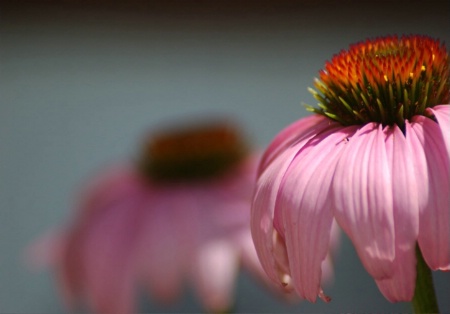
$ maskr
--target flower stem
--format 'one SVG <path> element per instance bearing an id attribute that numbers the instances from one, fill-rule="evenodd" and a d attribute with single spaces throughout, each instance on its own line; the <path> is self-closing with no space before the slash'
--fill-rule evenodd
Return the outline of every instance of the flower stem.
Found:
<path id="1" fill-rule="evenodd" d="M 439 313 L 439 310 L 435 291 L 433 281 L 431 270 L 426 263 L 423 258 L 422 254 L 418 245 L 416 247 L 417 264 L 416 269 L 417 273 L 415 290 L 414 295 L 412 302 L 413 308 L 415 313 Z"/>

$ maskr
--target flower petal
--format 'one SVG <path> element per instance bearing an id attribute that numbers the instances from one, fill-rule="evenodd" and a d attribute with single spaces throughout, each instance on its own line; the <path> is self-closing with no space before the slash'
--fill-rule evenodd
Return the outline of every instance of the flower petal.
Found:
<path id="1" fill-rule="evenodd" d="M 222 312 L 230 309 L 233 301 L 233 288 L 238 272 L 239 263 L 237 250 L 232 244 L 224 240 L 218 240 L 216 241 L 210 241 L 202 245 L 199 249 L 197 259 L 193 266 L 193 280 L 198 294 L 207 310 L 217 312 Z"/>
<path id="2" fill-rule="evenodd" d="M 110 206 L 107 211 L 99 212 L 94 216 L 90 217 L 90 228 L 84 231 L 85 241 L 81 253 L 84 258 L 86 287 L 90 303 L 94 311 L 101 313 L 128 313 L 133 312 L 134 302 L 133 292 L 135 275 L 134 268 L 136 240 L 142 217 L 145 201 L 145 195 L 131 195 L 126 198 Z"/>
<path id="3" fill-rule="evenodd" d="M 188 263 L 188 257 L 186 253 L 187 247 L 181 240 L 183 236 L 182 232 L 187 229 L 185 226 L 190 220 L 187 214 L 182 215 L 180 208 L 186 213 L 184 205 L 180 203 L 178 207 L 169 200 L 164 197 L 164 194 L 159 193 L 152 196 L 152 201 L 148 203 L 146 215 L 144 219 L 145 224 L 142 229 L 140 237 L 140 245 L 137 260 L 140 278 L 143 283 L 149 290 L 152 297 L 161 302 L 166 303 L 172 302 L 181 292 L 182 280 L 184 267 L 182 263 Z M 190 238 L 188 233 L 185 234 L 186 239 Z"/>
<path id="4" fill-rule="evenodd" d="M 321 286 L 330 285 L 334 282 L 334 265 L 333 263 L 335 255 L 340 247 L 341 239 L 341 230 L 334 218 L 331 226 L 330 237 L 330 249 L 326 257 L 322 262 L 322 273 Z"/>
<path id="5" fill-rule="evenodd" d="M 57 273 L 58 274 L 60 287 L 63 299 L 66 305 L 69 309 L 73 309 L 85 283 L 85 279 L 84 266 L 82 260 L 81 246 L 84 242 L 84 235 L 85 225 L 77 226 L 68 230 L 65 242 L 62 248 L 60 263 L 56 265 Z"/>
<path id="6" fill-rule="evenodd" d="M 329 252 L 331 228 L 333 220 L 332 205 L 329 192 L 334 170 L 334 166 L 343 147 L 346 143 L 345 139 L 356 131 L 356 127 L 340 128 L 335 127 L 319 134 L 310 140 L 302 149 L 288 168 L 282 182 L 275 210 L 282 212 L 283 224 L 288 255 L 294 286 L 300 296 L 314 303 L 321 290 L 320 287 L 322 275 L 322 264 Z"/>
<path id="7" fill-rule="evenodd" d="M 436 118 L 444 140 L 447 152 L 447 154 L 450 159 L 450 104 L 446 104 L 448 105 L 439 105 L 432 108 L 427 108 L 427 112 L 432 112 Z"/>
<path id="8" fill-rule="evenodd" d="M 91 214 L 95 215 L 96 211 L 108 209 L 108 204 L 112 203 L 134 193 L 138 190 L 142 188 L 142 179 L 136 172 L 133 165 L 127 164 L 123 164 L 112 167 L 110 167 L 98 175 L 93 177 L 80 192 L 78 197 L 81 201 L 74 214 L 79 221 L 88 221 Z"/>
<path id="9" fill-rule="evenodd" d="M 391 277 L 384 279 L 375 279 L 377 286 L 388 301 L 392 302 L 411 301 L 414 294 L 416 275 L 416 258 L 414 253 L 409 250 L 405 251 L 401 250 L 396 250 L 396 257 L 394 263 L 394 269 L 393 274 Z"/>
<path id="10" fill-rule="evenodd" d="M 395 234 L 395 246 L 396 250 L 394 264 L 394 273 L 392 278 L 377 281 L 378 286 L 385 297 L 392 302 L 405 301 L 410 301 L 414 294 L 416 271 L 416 263 L 415 250 L 419 229 L 419 203 L 424 203 L 424 198 L 422 191 L 418 189 L 418 182 L 422 179 L 415 174 L 423 173 L 423 168 L 418 165 L 421 156 L 417 157 L 413 150 L 413 146 L 409 135 L 410 129 L 408 120 L 406 122 L 406 137 L 397 126 L 387 127 L 384 129 L 386 136 L 386 149 L 392 180 L 394 212 Z"/>
<path id="11" fill-rule="evenodd" d="M 31 243 L 26 249 L 24 253 L 24 260 L 26 264 L 30 269 L 35 270 L 49 266 L 54 267 L 62 262 L 61 261 L 66 241 L 67 236 L 65 231 L 55 228 L 50 230 L 45 234 L 36 240 Z"/>
<path id="12" fill-rule="evenodd" d="M 393 275 L 393 267 L 392 263 L 395 257 L 395 238 L 393 209 L 392 180 L 389 170 L 383 131 L 381 125 L 369 123 L 356 132 L 349 140 L 337 164 L 333 184 L 335 203 L 335 216 L 339 224 L 351 239 L 362 262 L 367 271 L 376 279 L 386 278 Z"/>
<path id="13" fill-rule="evenodd" d="M 270 284 L 268 282 L 269 279 L 263 269 L 256 253 L 255 246 L 253 243 L 252 237 L 249 230 L 244 230 L 241 234 L 237 236 L 237 243 L 240 249 L 241 260 L 244 267 L 255 276 L 266 284 Z"/>
<path id="14" fill-rule="evenodd" d="M 240 248 L 240 252 L 243 266 L 258 277 L 262 279 L 263 281 L 267 281 L 267 276 L 262 268 L 261 264 L 256 253 L 255 247 L 250 234 L 249 231 L 246 231 L 237 236 L 237 243 Z"/>
<path id="15" fill-rule="evenodd" d="M 308 140 L 328 127 L 328 122 L 324 120 L 316 125 L 311 125 L 307 122 L 308 128 L 306 128 L 300 123 L 297 124 L 299 127 L 295 146 L 289 146 L 267 165 L 259 177 L 256 186 L 251 213 L 251 230 L 253 239 L 258 256 L 264 269 L 268 275 L 274 282 L 282 285 L 286 284 L 283 279 L 284 275 L 281 271 L 275 257 L 273 256 L 275 248 L 281 249 L 280 245 L 281 241 L 274 241 L 277 237 L 274 228 L 274 211 L 276 199 L 281 181 L 285 173 L 287 168 L 297 153 Z M 286 265 L 281 268 L 287 269 Z"/>
<path id="16" fill-rule="evenodd" d="M 306 130 L 324 122 L 328 124 L 330 123 L 328 119 L 321 115 L 314 114 L 305 118 L 296 121 L 285 128 L 274 138 L 267 148 L 262 156 L 258 172 L 259 174 L 283 151 L 290 146 L 299 139 L 299 135 L 306 131 Z"/>
<path id="17" fill-rule="evenodd" d="M 428 201 L 426 205 L 420 208 L 419 245 L 425 260 L 430 267 L 434 270 L 450 270 L 450 172 L 450 163 L 448 154 L 441 128 L 441 125 L 428 118 L 421 116 L 416 116 L 412 118 L 411 128 L 421 146 L 420 150 L 424 152 L 428 169 L 428 178 L 423 178 L 428 180 Z"/>

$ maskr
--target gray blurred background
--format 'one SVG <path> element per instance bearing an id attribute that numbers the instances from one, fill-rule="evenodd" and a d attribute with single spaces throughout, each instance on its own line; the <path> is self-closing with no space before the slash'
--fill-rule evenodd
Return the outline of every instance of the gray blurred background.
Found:
<path id="1" fill-rule="evenodd" d="M 22 258 L 24 248 L 47 229 L 66 220 L 76 191 L 90 174 L 104 164 L 133 157 L 144 132 L 165 122 L 206 113 L 218 113 L 237 118 L 256 148 L 264 148 L 284 126 L 307 114 L 301 103 L 317 104 L 307 90 L 326 61 L 351 43 L 371 37 L 393 34 L 426 34 L 450 43 L 450 1 L 182 1 L 140 2 L 64 1 L 60 2 L 18 1 L 1 2 L 0 11 L 0 313 L 52 313 L 65 312 L 51 272 L 32 273 L 25 268 Z M 238 282 L 236 312 L 329 312 L 411 312 L 409 303 L 391 304 L 383 298 L 372 279 L 362 267 L 349 241 L 345 239 L 336 261 L 335 283 L 324 291 L 334 299 L 328 305 L 322 302 L 287 305 L 258 286 L 248 274 L 242 273 Z M 201 306 L 188 291 L 180 302 L 167 308 L 159 306 L 149 298 L 143 296 L 139 308 L 143 312 L 202 312 Z M 435 278 L 441 310 L 450 314 L 450 273 L 435 273 Z"/>

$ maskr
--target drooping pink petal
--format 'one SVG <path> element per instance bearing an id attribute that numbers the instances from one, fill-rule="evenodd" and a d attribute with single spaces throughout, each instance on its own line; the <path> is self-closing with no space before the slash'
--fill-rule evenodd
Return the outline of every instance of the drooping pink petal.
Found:
<path id="1" fill-rule="evenodd" d="M 258 256 L 264 269 L 273 282 L 279 284 L 282 282 L 277 267 L 273 253 L 273 235 L 275 231 L 273 225 L 274 208 L 279 185 L 283 174 L 289 163 L 297 152 L 291 148 L 289 151 L 289 156 L 282 154 L 281 157 L 289 157 L 288 161 L 277 159 L 266 169 L 259 179 L 256 188 L 255 195 L 252 207 L 251 222 L 251 226 L 252 236 Z"/>
<path id="2" fill-rule="evenodd" d="M 249 230 L 247 230 L 238 235 L 236 240 L 237 244 L 240 249 L 240 251 L 243 267 L 253 273 L 258 279 L 264 282 L 269 285 L 273 282 L 268 283 L 268 277 L 263 269 L 256 253 L 255 247 L 250 234 Z"/>
<path id="3" fill-rule="evenodd" d="M 130 195 L 125 199 L 119 200 L 114 204 L 110 204 L 108 211 L 100 212 L 90 219 L 90 228 L 84 231 L 85 240 L 81 253 L 85 267 L 85 283 L 90 305 L 94 311 L 101 313 L 132 313 L 134 309 L 134 294 L 135 266 L 134 261 L 138 230 L 139 230 L 146 197 L 142 195 Z"/>
<path id="4" fill-rule="evenodd" d="M 450 158 L 450 104 L 445 104 L 447 105 L 438 105 L 432 108 L 427 108 L 427 111 L 433 113 L 439 125 L 439 130 L 440 128 L 445 144 L 445 145 L 447 152 L 449 160 Z"/>
<path id="5" fill-rule="evenodd" d="M 426 162 L 428 170 L 428 202 L 424 207 L 420 208 L 419 241 L 420 248 L 423 256 L 428 265 L 434 270 L 450 270 L 450 178 L 450 162 L 440 125 L 428 118 L 421 116 L 416 116 L 412 118 L 411 128 L 422 146 L 419 149 L 425 153 Z"/>
<path id="6" fill-rule="evenodd" d="M 333 260 L 330 254 L 328 254 L 321 264 L 322 274 L 321 283 L 321 287 L 325 285 L 329 285 L 333 283 L 334 281 L 334 271 L 333 266 L 334 268 Z M 320 293 L 319 291 L 319 295 L 320 297 Z"/>
<path id="7" fill-rule="evenodd" d="M 84 232 L 86 228 L 86 223 L 67 229 L 65 244 L 62 248 L 60 264 L 59 262 L 56 266 L 56 272 L 59 280 L 61 294 L 65 304 L 70 309 L 74 309 L 79 297 L 84 290 L 85 276 L 85 265 L 83 265 L 81 248 L 85 240 Z"/>
<path id="8" fill-rule="evenodd" d="M 310 127 L 305 129 L 301 123 L 297 124 L 299 128 L 298 138 L 295 141 L 296 145 L 289 147 L 282 152 L 269 164 L 265 168 L 257 182 L 251 213 L 251 227 L 252 235 L 259 258 L 264 269 L 272 280 L 276 283 L 283 285 L 285 284 L 282 277 L 284 276 L 280 271 L 276 261 L 273 255 L 274 245 L 274 224 L 277 224 L 277 219 L 274 219 L 274 210 L 279 187 L 287 168 L 295 156 L 304 144 L 312 137 L 326 129 L 329 126 L 327 121 L 323 121 L 316 125 L 307 125 Z"/>
<path id="9" fill-rule="evenodd" d="M 273 251 L 276 268 L 279 277 L 278 282 L 280 282 L 282 287 L 284 291 L 290 292 L 295 290 L 292 282 L 291 273 L 291 269 L 289 264 L 289 260 L 285 241 L 278 231 L 274 230 L 272 240 L 273 238 Z"/>
<path id="10" fill-rule="evenodd" d="M 54 267 L 61 262 L 63 252 L 66 241 L 67 236 L 65 231 L 55 228 L 50 230 L 45 234 L 36 240 L 28 246 L 25 252 L 24 260 L 28 267 L 33 270 L 37 270 L 46 267 Z"/>
<path id="11" fill-rule="evenodd" d="M 331 256 L 335 256 L 339 251 L 341 244 L 341 229 L 335 219 L 334 218 L 331 229 L 330 246 L 330 254 Z"/>
<path id="12" fill-rule="evenodd" d="M 394 265 L 393 275 L 391 277 L 384 279 L 375 279 L 377 286 L 386 299 L 392 302 L 411 301 L 413 297 L 416 277 L 416 261 L 415 254 L 411 254 L 411 251 L 407 251 L 397 250 Z"/>
<path id="13" fill-rule="evenodd" d="M 427 112 L 432 112 L 436 118 L 444 140 L 447 152 L 447 154 L 450 159 L 450 104 L 446 104 L 448 105 L 439 105 L 432 108 L 427 108 Z"/>
<path id="14" fill-rule="evenodd" d="M 109 215 L 110 208 L 114 208 L 124 200 L 129 198 L 133 199 L 133 195 L 139 195 L 142 191 L 142 183 L 140 177 L 133 171 L 132 167 L 114 167 L 112 170 L 90 182 L 81 195 L 82 202 L 79 207 L 72 225 L 66 232 L 65 242 L 61 254 L 61 260 L 56 266 L 62 293 L 65 301 L 69 308 L 74 308 L 77 298 L 86 293 L 89 287 L 89 280 L 95 280 L 96 276 L 89 276 L 87 273 L 90 261 L 97 263 L 102 259 L 101 255 L 96 261 L 95 249 L 90 251 L 88 259 L 85 254 L 93 239 L 91 236 L 92 231 L 96 229 L 96 225 L 100 218 Z M 122 288 L 130 287 L 124 283 Z M 107 245 L 109 240 L 105 240 L 106 247 Z M 104 274 L 99 271 L 100 277 Z M 102 282 L 100 278 L 98 282 Z"/>
<path id="15" fill-rule="evenodd" d="M 155 299 L 164 303 L 172 302 L 181 292 L 183 278 L 183 274 L 186 270 L 190 260 L 189 251 L 193 251 L 192 237 L 191 233 L 195 231 L 195 226 L 191 226 L 191 221 L 198 218 L 195 214 L 195 208 L 191 208 L 190 203 L 184 201 L 183 194 L 177 193 L 179 195 L 175 199 L 172 193 L 158 191 L 151 191 L 146 210 L 147 212 L 144 218 L 144 224 L 140 238 L 140 246 L 138 250 L 139 254 L 137 258 L 139 273 L 139 278 Z"/>
<path id="16" fill-rule="evenodd" d="M 238 273 L 239 261 L 238 251 L 234 245 L 225 239 L 222 240 L 208 241 L 199 248 L 197 258 L 193 266 L 193 282 L 200 299 L 208 311 L 220 312 L 228 310 L 233 303 L 233 287 Z"/>
<path id="17" fill-rule="evenodd" d="M 200 227 L 206 234 L 203 236 L 213 236 L 219 234 L 231 234 L 238 230 L 247 229 L 250 218 L 250 207 L 253 191 L 252 187 L 254 187 L 255 181 L 250 182 L 248 181 L 235 179 L 233 182 L 226 182 L 225 186 L 222 185 L 206 187 L 205 191 L 201 190 L 196 191 L 196 198 L 195 202 L 198 202 L 198 207 L 203 209 L 201 219 L 208 223 L 203 223 Z"/>
<path id="18" fill-rule="evenodd" d="M 422 178 L 416 176 L 416 172 L 421 173 L 420 169 L 415 169 L 416 166 L 420 168 L 417 164 L 416 157 L 410 137 L 409 133 L 410 131 L 409 122 L 406 122 L 406 137 L 397 126 L 387 127 L 384 129 L 386 136 L 386 149 L 388 160 L 388 164 L 391 174 L 392 180 L 394 212 L 395 234 L 395 249 L 394 272 L 392 277 L 387 279 L 377 280 L 378 286 L 385 297 L 391 302 L 406 301 L 410 301 L 414 294 L 416 271 L 415 247 L 419 231 L 419 204 L 425 202 L 426 197 L 418 187 L 418 183 Z"/>
<path id="19" fill-rule="evenodd" d="M 285 128 L 275 137 L 266 149 L 261 159 L 259 168 L 258 173 L 259 174 L 285 149 L 293 144 L 294 142 L 298 140 L 299 135 L 306 131 L 308 129 L 316 125 L 321 124 L 325 121 L 328 125 L 330 122 L 324 116 L 318 115 L 312 115 L 305 118 L 296 121 Z"/>
<path id="20" fill-rule="evenodd" d="M 322 275 L 322 263 L 325 259 L 329 251 L 330 234 L 333 220 L 332 205 L 329 192 L 335 166 L 342 148 L 346 143 L 345 139 L 356 131 L 356 126 L 345 128 L 335 127 L 321 133 L 310 140 L 302 149 L 288 168 L 281 184 L 275 211 L 282 211 L 283 223 L 285 230 L 285 237 L 292 278 L 296 290 L 300 296 L 314 303 L 321 290 L 320 286 Z"/>
<path id="21" fill-rule="evenodd" d="M 282 298 L 282 300 L 291 301 L 298 301 L 299 299 L 297 295 L 291 292 L 294 290 L 291 282 L 290 276 L 287 275 L 290 272 L 289 267 L 287 267 L 281 271 L 286 274 L 286 275 L 283 279 L 285 284 L 282 288 L 278 285 L 274 285 L 271 279 L 267 275 L 262 267 L 257 255 L 249 230 L 245 230 L 236 239 L 239 247 L 240 247 L 241 262 L 243 267 L 251 273 L 258 281 L 272 292 L 278 297 Z M 277 265 L 284 266 L 288 266 L 287 254 L 286 253 L 285 245 L 275 240 L 274 243 L 274 255 Z M 326 268 L 326 271 L 330 270 L 332 273 L 332 268 Z M 273 235 L 279 235 L 277 232 Z"/>
<path id="22" fill-rule="evenodd" d="M 133 194 L 138 189 L 142 188 L 142 177 L 136 172 L 134 168 L 128 164 L 124 164 L 108 168 L 104 173 L 100 173 L 97 177 L 94 176 L 83 188 L 77 198 L 82 201 L 75 208 L 76 212 L 74 213 L 75 217 L 78 221 L 85 221 L 89 220 L 90 214 L 94 215 L 99 210 L 104 210 L 108 208 L 108 204 L 118 199 L 125 197 L 129 194 Z"/>
<path id="23" fill-rule="evenodd" d="M 393 261 L 395 257 L 395 239 L 393 205 L 392 179 L 390 174 L 383 131 L 381 125 L 369 123 L 357 131 L 348 141 L 337 164 L 333 182 L 335 205 L 335 216 L 338 223 L 351 239 L 362 262 L 367 271 L 376 279 L 389 278 L 393 273 Z"/>
<path id="24" fill-rule="evenodd" d="M 51 267 L 56 269 L 59 278 L 60 292 L 63 302 L 68 309 L 74 309 L 79 295 L 82 288 L 83 277 L 82 273 L 79 255 L 74 256 L 73 251 L 79 254 L 78 245 L 74 239 L 74 234 L 62 229 L 52 229 L 34 242 L 26 249 L 24 259 L 25 263 L 31 270 L 35 271 L 42 268 Z"/>

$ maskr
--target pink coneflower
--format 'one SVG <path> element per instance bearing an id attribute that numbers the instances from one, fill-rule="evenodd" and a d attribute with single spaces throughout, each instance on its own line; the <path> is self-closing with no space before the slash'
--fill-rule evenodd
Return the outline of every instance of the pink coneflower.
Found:
<path id="1" fill-rule="evenodd" d="M 232 305 L 234 281 L 241 265 L 262 278 L 266 278 L 257 258 L 249 228 L 251 200 L 256 176 L 258 157 L 250 152 L 239 134 L 230 123 L 213 122 L 198 126 L 170 130 L 153 134 L 145 144 L 137 163 L 114 167 L 95 179 L 82 194 L 73 219 L 70 224 L 31 247 L 31 253 L 35 261 L 52 264 L 56 271 L 67 304 L 72 307 L 81 299 L 95 312 L 108 313 L 135 313 L 134 297 L 138 288 L 146 288 L 155 299 L 165 302 L 171 302 L 180 294 L 185 280 L 191 283 L 206 311 L 225 311 Z"/>
<path id="2" fill-rule="evenodd" d="M 433 270 L 450 270 L 450 155 L 449 56 L 444 45 L 438 41 L 424 36 L 406 36 L 399 38 L 394 36 L 370 40 L 352 45 L 347 51 L 342 51 L 326 64 L 315 84 L 317 91 L 311 89 L 321 108 L 308 108 L 316 114 L 300 120 L 287 127 L 275 138 L 262 157 L 251 216 L 251 230 L 258 255 L 266 272 L 272 280 L 283 286 L 285 278 L 290 278 L 298 295 L 314 302 L 317 296 L 327 300 L 321 289 L 321 266 L 330 245 L 330 230 L 334 219 L 350 238 L 365 268 L 375 280 L 383 295 L 390 301 L 408 301 L 413 298 L 416 278 L 416 243 L 420 249 L 418 256 Z"/>

